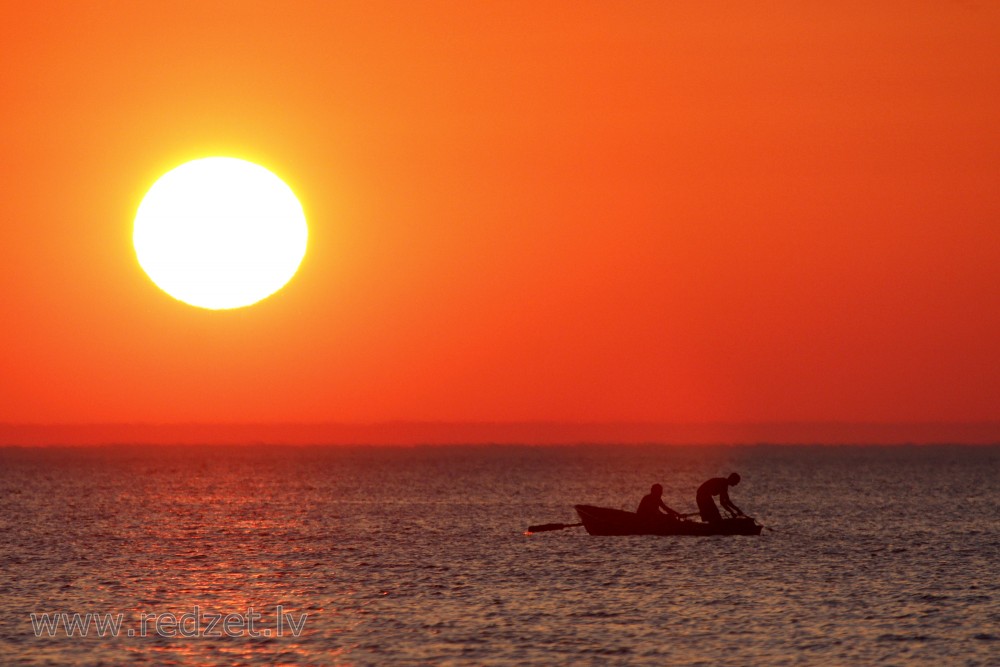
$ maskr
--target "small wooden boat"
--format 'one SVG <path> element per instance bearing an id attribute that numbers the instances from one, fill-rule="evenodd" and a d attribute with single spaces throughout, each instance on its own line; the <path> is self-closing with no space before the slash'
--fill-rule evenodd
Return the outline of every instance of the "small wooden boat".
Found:
<path id="1" fill-rule="evenodd" d="M 763 526 L 750 517 L 725 518 L 720 522 L 709 523 L 683 519 L 658 518 L 653 521 L 639 517 L 635 512 L 584 505 L 574 505 L 575 509 L 589 535 L 610 536 L 635 535 L 681 535 L 700 536 L 723 535 L 760 535 Z"/>

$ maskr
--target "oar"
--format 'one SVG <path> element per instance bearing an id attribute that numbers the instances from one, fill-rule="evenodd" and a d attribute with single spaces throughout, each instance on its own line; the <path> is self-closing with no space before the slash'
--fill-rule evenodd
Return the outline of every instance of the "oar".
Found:
<path id="1" fill-rule="evenodd" d="M 578 523 L 569 524 L 559 523 L 550 523 L 546 524 L 529 526 L 526 533 L 533 533 L 549 531 L 561 530 L 566 528 L 582 526 L 582 522 Z"/>

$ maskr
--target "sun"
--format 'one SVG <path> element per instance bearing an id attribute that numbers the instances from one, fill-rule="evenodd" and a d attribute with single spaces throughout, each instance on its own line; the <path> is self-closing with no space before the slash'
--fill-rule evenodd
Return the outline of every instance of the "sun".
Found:
<path id="1" fill-rule="evenodd" d="M 208 309 L 232 309 L 251 305 L 279 291 L 295 274 L 306 252 L 308 229 L 302 207 L 291 189 L 277 176 L 257 164 L 231 157 L 210 157 L 187 162 L 168 172 L 155 182 L 141 202 L 134 221 L 133 242 L 139 264 L 157 286 L 171 296 L 187 304 Z"/>

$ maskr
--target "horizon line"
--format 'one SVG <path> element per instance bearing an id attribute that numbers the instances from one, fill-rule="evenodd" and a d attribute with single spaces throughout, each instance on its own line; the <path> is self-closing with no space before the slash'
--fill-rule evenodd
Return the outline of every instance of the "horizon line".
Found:
<path id="1" fill-rule="evenodd" d="M 855 421 L 664 422 L 650 421 L 606 421 L 580 422 L 552 420 L 524 421 L 436 421 L 396 420 L 363 422 L 105 422 L 0 423 L 0 446 L 67 446 L 117 444 L 181 444 L 366 445 L 421 445 L 504 444 L 521 445 L 612 444 L 935 444 L 1000 444 L 1000 420 L 896 422 Z"/>

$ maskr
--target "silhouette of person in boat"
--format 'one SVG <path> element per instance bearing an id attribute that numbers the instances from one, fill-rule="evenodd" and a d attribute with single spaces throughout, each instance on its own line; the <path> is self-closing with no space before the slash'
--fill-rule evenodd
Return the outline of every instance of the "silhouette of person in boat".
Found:
<path id="1" fill-rule="evenodd" d="M 735 516 L 746 516 L 730 499 L 728 493 L 728 487 L 737 485 L 741 478 L 739 474 L 734 472 L 726 478 L 719 477 L 707 480 L 697 489 L 696 500 L 702 520 L 711 523 L 721 522 L 723 518 L 713 499 L 714 496 L 719 496 L 721 506 Z"/>
<path id="2" fill-rule="evenodd" d="M 645 520 L 656 521 L 666 518 L 673 519 L 680 519 L 681 515 L 676 511 L 665 505 L 662 499 L 663 486 L 657 483 L 652 485 L 649 493 L 642 498 L 636 512 L 639 517 Z"/>

